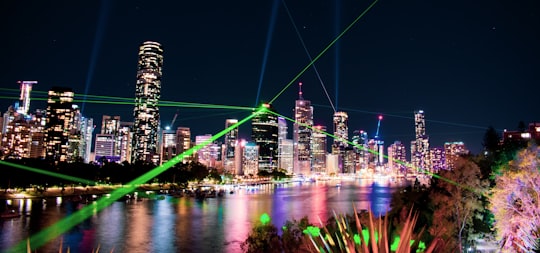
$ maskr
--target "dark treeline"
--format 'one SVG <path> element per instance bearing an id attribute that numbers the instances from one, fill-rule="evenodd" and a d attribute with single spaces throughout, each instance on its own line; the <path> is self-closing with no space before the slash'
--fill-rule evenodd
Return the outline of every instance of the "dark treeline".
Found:
<path id="1" fill-rule="evenodd" d="M 150 163 L 138 162 L 131 164 L 127 162 L 119 163 L 108 163 L 106 162 L 101 165 L 93 163 L 88 164 L 80 162 L 55 164 L 43 159 L 12 159 L 0 164 L 0 189 L 15 188 L 63 186 L 81 185 L 82 186 L 91 186 L 97 184 L 125 184 L 131 181 L 156 167 L 156 165 Z M 165 171 L 147 183 L 173 183 L 178 186 L 187 186 L 188 181 L 201 181 L 206 178 L 211 178 L 220 182 L 221 177 L 215 169 L 208 168 L 202 164 L 194 162 L 185 164 L 179 163 Z M 50 174 L 52 173 L 83 179 L 83 183 L 56 176 Z M 27 169 L 21 168 L 13 164 L 22 165 Z"/>

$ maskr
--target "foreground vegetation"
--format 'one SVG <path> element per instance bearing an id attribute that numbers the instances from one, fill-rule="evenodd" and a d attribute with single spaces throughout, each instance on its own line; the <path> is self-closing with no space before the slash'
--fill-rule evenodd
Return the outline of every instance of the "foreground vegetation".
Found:
<path id="1" fill-rule="evenodd" d="M 390 206 L 391 210 L 383 217 L 374 218 L 370 212 L 356 212 L 350 215 L 342 214 L 324 223 L 315 226 L 305 217 L 299 221 L 287 221 L 279 234 L 275 226 L 269 222 L 257 224 L 242 245 L 245 252 L 442 252 L 474 252 L 478 240 L 496 238 L 497 252 L 540 252 L 540 149 L 536 143 L 518 142 L 500 143 L 491 141 L 501 139 L 488 130 L 484 141 L 486 153 L 476 156 L 464 156 L 459 158 L 454 169 L 440 172 L 434 175 L 430 184 L 409 186 L 395 192 Z"/>

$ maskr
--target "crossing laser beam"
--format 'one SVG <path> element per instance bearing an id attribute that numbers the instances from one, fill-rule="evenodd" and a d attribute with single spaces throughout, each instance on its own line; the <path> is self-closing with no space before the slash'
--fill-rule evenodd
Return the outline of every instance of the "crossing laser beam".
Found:
<path id="1" fill-rule="evenodd" d="M 277 93 L 275 97 L 271 99 L 269 103 L 271 104 L 286 90 L 309 68 L 323 55 L 347 32 L 375 5 L 378 1 L 379 0 L 374 0 L 356 19 L 352 22 L 333 40 L 309 63 L 279 92 Z"/>
<path id="2" fill-rule="evenodd" d="M 227 133 L 243 124 L 262 112 L 268 111 L 265 107 L 260 107 L 250 115 L 213 136 L 209 139 L 199 144 L 177 156 L 126 184 L 126 186 L 115 190 L 111 193 L 109 198 L 100 198 L 92 205 L 88 205 L 56 223 L 31 236 L 28 240 L 33 250 L 38 248 L 57 237 L 63 234 L 76 225 L 105 208 L 123 196 L 134 191 L 138 185 L 145 183 L 162 173 L 181 161 L 186 157 L 191 155 L 198 150 L 213 142 Z M 21 241 L 6 252 L 26 252 L 27 242 Z"/>
<path id="3" fill-rule="evenodd" d="M 462 185 L 452 180 L 445 178 L 426 169 L 418 167 L 414 167 L 413 165 L 408 163 L 405 161 L 397 159 L 394 159 L 388 156 L 383 154 L 383 157 L 396 163 L 406 167 L 414 170 L 420 173 L 426 174 L 432 177 L 437 178 L 444 181 L 454 185 L 470 191 L 480 195 L 484 195 L 485 193 L 464 185 Z M 324 131 L 317 129 L 313 128 L 313 127 L 303 123 L 297 122 L 295 120 L 272 111 L 267 111 L 279 117 L 282 117 L 287 120 L 305 127 L 323 134 L 334 139 L 339 138 L 339 137 Z M 339 139 L 345 142 L 355 148 L 361 150 L 366 151 L 377 156 L 380 154 L 378 151 L 368 148 L 362 145 L 359 145 L 347 140 Z"/>
<path id="4" fill-rule="evenodd" d="M 313 61 L 313 59 L 307 48 L 301 35 L 294 20 L 290 11 L 287 5 L 286 4 L 285 0 L 282 0 L 283 4 L 291 22 L 300 41 L 304 49 L 304 50 L 308 57 L 309 61 Z M 332 101 L 327 91 L 323 81 L 317 69 L 315 64 L 313 64 L 313 69 L 316 74 L 317 77 L 328 99 L 330 104 L 335 112 L 336 110 Z"/>

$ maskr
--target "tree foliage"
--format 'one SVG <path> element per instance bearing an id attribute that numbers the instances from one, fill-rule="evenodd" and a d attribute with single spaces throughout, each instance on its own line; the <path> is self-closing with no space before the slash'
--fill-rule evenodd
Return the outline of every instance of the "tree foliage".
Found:
<path id="1" fill-rule="evenodd" d="M 481 172 L 478 166 L 473 162 L 465 158 L 461 157 L 456 161 L 456 165 L 453 170 L 441 171 L 436 180 L 433 181 L 433 188 L 430 196 L 434 205 L 433 222 L 429 230 L 430 234 L 434 237 L 443 239 L 447 244 L 445 248 L 450 252 L 458 252 L 462 250 L 463 241 L 472 235 L 474 217 L 478 218 L 479 214 L 484 210 L 481 199 L 482 195 L 487 192 L 488 182 L 481 179 Z"/>
<path id="2" fill-rule="evenodd" d="M 536 145 L 532 145 L 518 153 L 514 160 L 503 166 L 500 171 L 502 173 L 496 177 L 496 184 L 491 193 L 491 203 L 489 208 L 494 214 L 497 236 L 501 243 L 501 249 L 505 252 L 530 252 L 539 247 L 538 241 L 540 237 L 540 160 L 539 156 L 540 150 Z"/>

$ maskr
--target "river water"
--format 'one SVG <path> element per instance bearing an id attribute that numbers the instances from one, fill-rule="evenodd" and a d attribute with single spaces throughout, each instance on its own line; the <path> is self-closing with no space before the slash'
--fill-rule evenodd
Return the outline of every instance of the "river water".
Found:
<path id="1" fill-rule="evenodd" d="M 177 198 L 168 196 L 140 201 L 118 201 L 75 226 L 66 233 L 39 248 L 36 252 L 59 252 L 60 244 L 66 253 L 68 248 L 73 252 L 90 252 L 99 248 L 99 252 L 128 252 L 132 253 L 161 252 L 242 252 L 240 245 L 246 238 L 254 224 L 258 222 L 261 215 L 267 213 L 271 218 L 271 222 L 279 228 L 288 220 L 299 220 L 306 215 L 312 224 L 319 224 L 319 219 L 325 221 L 332 216 L 334 211 L 339 214 L 344 213 L 353 214 L 353 203 L 358 210 L 371 208 L 377 214 L 388 211 L 392 192 L 409 182 L 403 181 L 377 181 L 362 179 L 340 181 L 341 186 L 336 186 L 336 181 L 300 182 L 277 185 L 267 185 L 250 188 L 234 188 L 234 194 L 227 193 L 224 197 L 210 198 L 200 200 L 188 197 Z M 5 251 L 46 227 L 52 225 L 86 205 L 55 199 L 11 200 L 10 204 L 25 214 L 19 218 L 5 219 L 0 220 L 0 251 Z"/>

